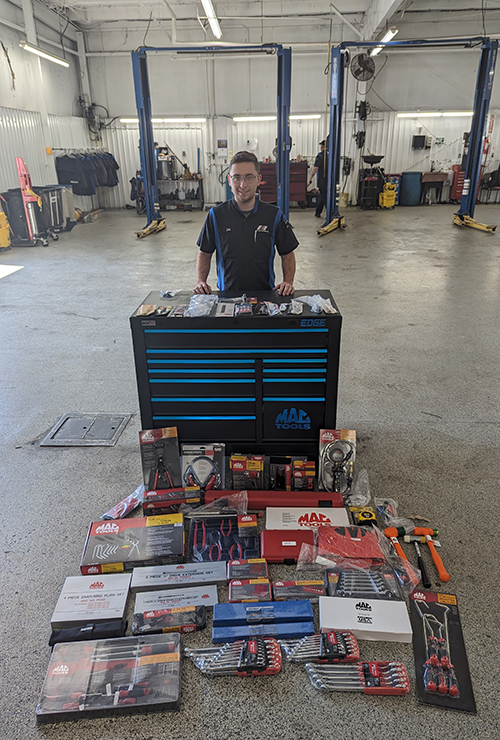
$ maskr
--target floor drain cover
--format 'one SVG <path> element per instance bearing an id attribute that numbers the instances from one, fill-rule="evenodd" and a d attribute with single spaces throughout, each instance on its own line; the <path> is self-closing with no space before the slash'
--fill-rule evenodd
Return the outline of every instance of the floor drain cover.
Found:
<path id="1" fill-rule="evenodd" d="M 41 443 L 41 446 L 114 446 L 132 415 L 128 414 L 76 413 L 69 413 L 62 416 Z"/>

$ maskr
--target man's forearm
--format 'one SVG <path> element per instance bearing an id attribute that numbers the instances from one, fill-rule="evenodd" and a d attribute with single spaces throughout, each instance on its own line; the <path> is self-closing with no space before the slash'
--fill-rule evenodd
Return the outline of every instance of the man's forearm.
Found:
<path id="1" fill-rule="evenodd" d="M 197 277 L 197 283 L 206 282 L 210 271 L 211 255 L 201 251 L 198 254 L 196 267 Z"/>
<path id="2" fill-rule="evenodd" d="M 283 275 L 283 282 L 293 285 L 294 275 L 295 275 L 296 267 L 295 253 L 293 252 L 281 256 L 282 267 Z"/>

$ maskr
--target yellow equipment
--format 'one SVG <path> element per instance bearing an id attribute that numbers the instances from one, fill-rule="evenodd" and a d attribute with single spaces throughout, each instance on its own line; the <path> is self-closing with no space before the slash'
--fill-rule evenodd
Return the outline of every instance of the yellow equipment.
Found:
<path id="1" fill-rule="evenodd" d="M 5 214 L 0 210 L 0 250 L 6 250 L 10 248 L 10 242 L 11 244 L 10 235 L 10 227 Z"/>
<path id="2" fill-rule="evenodd" d="M 392 208 L 395 206 L 396 190 L 396 185 L 392 183 L 387 182 L 384 184 L 383 191 L 379 195 L 379 206 L 383 208 Z"/>

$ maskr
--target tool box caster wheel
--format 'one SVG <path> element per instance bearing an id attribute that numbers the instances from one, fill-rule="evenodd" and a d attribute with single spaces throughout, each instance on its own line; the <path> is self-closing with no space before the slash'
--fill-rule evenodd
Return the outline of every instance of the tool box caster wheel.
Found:
<path id="1" fill-rule="evenodd" d="M 43 247 L 48 247 L 49 245 L 48 239 L 44 238 L 40 238 L 42 239 L 40 240 Z"/>

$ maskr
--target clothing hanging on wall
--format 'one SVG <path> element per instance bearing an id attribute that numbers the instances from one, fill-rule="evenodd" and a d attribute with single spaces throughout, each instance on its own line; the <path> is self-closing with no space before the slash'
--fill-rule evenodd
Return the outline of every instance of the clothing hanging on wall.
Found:
<path id="1" fill-rule="evenodd" d="M 97 187 L 115 187 L 118 183 L 117 171 L 120 167 L 112 154 L 103 150 L 79 150 L 69 151 L 67 149 L 65 153 L 56 157 L 56 168 L 59 184 L 72 185 L 74 194 L 83 196 L 94 195 Z"/>

